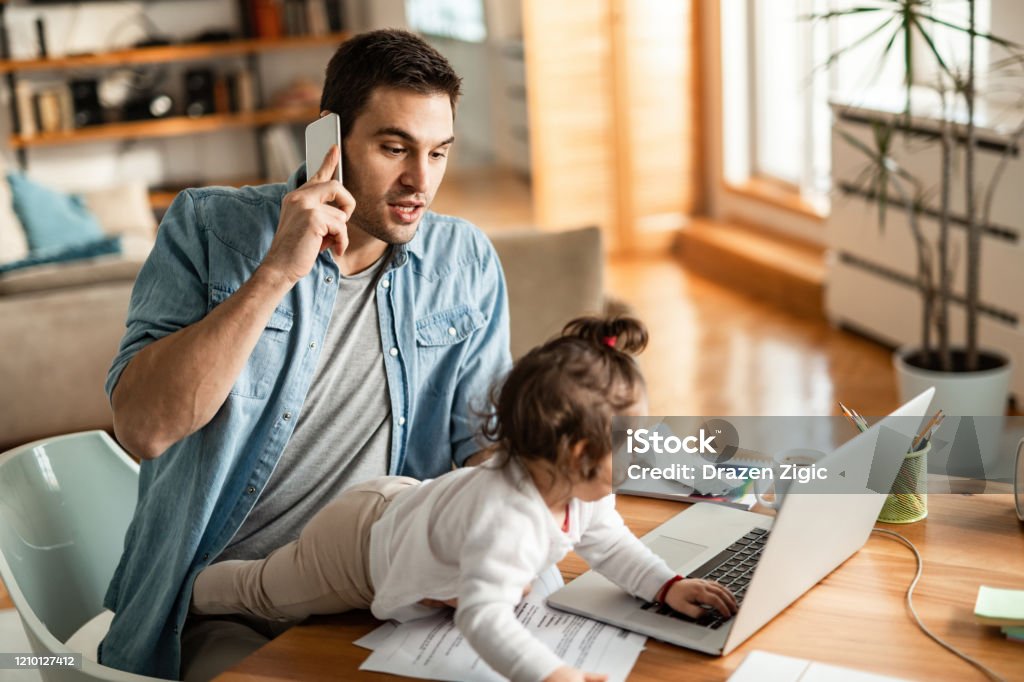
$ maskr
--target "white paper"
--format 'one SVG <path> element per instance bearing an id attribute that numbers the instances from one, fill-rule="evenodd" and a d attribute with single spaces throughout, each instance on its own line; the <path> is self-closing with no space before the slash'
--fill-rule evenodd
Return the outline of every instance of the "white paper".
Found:
<path id="1" fill-rule="evenodd" d="M 396 622 L 392 621 L 388 621 L 361 638 L 353 642 L 357 646 L 373 651 L 385 643 L 398 626 Z"/>
<path id="2" fill-rule="evenodd" d="M 454 625 L 452 610 L 444 610 L 434 616 L 401 624 L 361 665 L 359 669 L 413 677 L 458 682 L 498 682 L 505 679 L 482 661 Z M 607 674 L 610 682 L 625 681 L 646 641 L 646 637 L 589 619 L 548 608 L 541 590 L 535 590 L 516 607 L 517 618 L 535 637 L 560 655 L 568 665 L 587 671 Z"/>
<path id="3" fill-rule="evenodd" d="M 742 663 L 729 678 L 728 682 L 901 682 L 901 678 L 889 677 L 803 659 L 795 658 L 758 650 L 754 650 L 749 653 Z"/>
<path id="4" fill-rule="evenodd" d="M 907 682 L 902 678 L 898 678 L 886 675 L 882 675 L 816 662 L 812 662 L 805 674 L 800 678 L 802 682 Z"/>
<path id="5" fill-rule="evenodd" d="M 540 574 L 531 585 L 531 594 L 546 598 L 565 585 L 564 580 L 557 565 L 553 565 Z M 360 639 L 355 641 L 354 645 L 373 651 L 386 642 L 398 626 L 398 622 L 390 621 L 385 623 Z"/>
<path id="6" fill-rule="evenodd" d="M 727 682 L 797 682 L 807 669 L 810 663 L 806 660 L 780 655 L 758 650 L 754 650 L 749 653 L 740 665 L 729 678 Z"/>

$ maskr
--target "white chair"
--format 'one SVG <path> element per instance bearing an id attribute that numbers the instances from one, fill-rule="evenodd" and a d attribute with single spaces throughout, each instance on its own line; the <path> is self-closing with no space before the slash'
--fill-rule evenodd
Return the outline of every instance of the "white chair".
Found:
<path id="1" fill-rule="evenodd" d="M 0 573 L 21 620 L 34 655 L 81 653 L 65 644 L 78 630 L 104 612 L 102 600 L 121 553 L 126 532 L 137 502 L 138 466 L 104 431 L 90 431 L 40 440 L 0 454 Z M 45 682 L 82 682 L 86 680 L 105 680 L 121 682 L 143 682 L 156 680 L 100 665 L 84 658 L 81 668 L 39 668 Z"/>

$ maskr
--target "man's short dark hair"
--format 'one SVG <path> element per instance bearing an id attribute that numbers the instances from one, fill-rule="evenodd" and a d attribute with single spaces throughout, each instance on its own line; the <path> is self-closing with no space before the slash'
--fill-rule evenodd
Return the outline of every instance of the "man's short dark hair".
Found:
<path id="1" fill-rule="evenodd" d="M 320 108 L 339 115 L 342 138 L 348 137 L 357 117 L 365 107 L 374 88 L 387 87 L 406 89 L 425 95 L 448 94 L 453 112 L 460 93 L 461 80 L 444 56 L 418 36 L 404 30 L 386 29 L 359 34 L 341 44 L 328 64 Z"/>

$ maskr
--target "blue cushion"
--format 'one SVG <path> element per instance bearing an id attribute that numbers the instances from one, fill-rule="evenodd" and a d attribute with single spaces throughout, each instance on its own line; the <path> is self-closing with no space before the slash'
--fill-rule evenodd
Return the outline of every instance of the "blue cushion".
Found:
<path id="1" fill-rule="evenodd" d="M 102 255 L 121 253 L 121 236 L 117 235 L 66 246 L 34 251 L 26 258 L 6 264 L 0 265 L 0 275 L 10 271 L 43 264 L 63 262 L 94 257 Z"/>
<path id="2" fill-rule="evenodd" d="M 32 257 L 36 252 L 45 253 L 53 250 L 102 239 L 104 235 L 95 217 L 88 211 L 81 197 L 52 190 L 36 183 L 19 173 L 8 173 L 7 178 L 11 188 L 13 207 L 25 230 Z"/>

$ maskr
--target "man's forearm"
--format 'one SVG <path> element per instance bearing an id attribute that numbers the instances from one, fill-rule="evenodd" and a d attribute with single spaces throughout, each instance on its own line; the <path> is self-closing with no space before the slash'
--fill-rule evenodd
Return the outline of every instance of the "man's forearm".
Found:
<path id="1" fill-rule="evenodd" d="M 243 286 L 201 320 L 151 344 L 139 352 L 125 368 L 112 395 L 115 432 L 123 445 L 132 453 L 144 459 L 151 459 L 160 455 L 172 444 L 196 431 L 209 422 L 220 408 L 244 366 L 278 303 L 292 286 L 292 281 L 261 266 Z"/>

